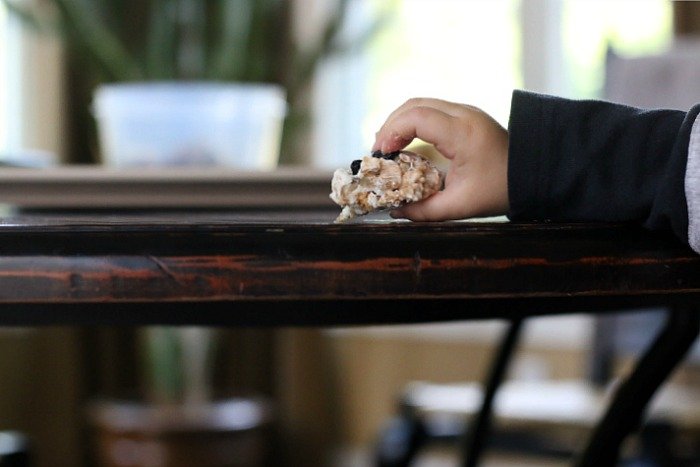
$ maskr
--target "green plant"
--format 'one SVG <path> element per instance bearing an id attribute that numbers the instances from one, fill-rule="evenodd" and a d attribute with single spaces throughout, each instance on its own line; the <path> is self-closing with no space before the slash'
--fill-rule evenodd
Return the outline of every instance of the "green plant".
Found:
<path id="1" fill-rule="evenodd" d="M 215 348 L 219 336 L 216 329 L 210 328 L 186 326 L 182 327 L 155 326 L 143 328 L 143 343 L 145 352 L 148 357 L 145 362 L 146 396 L 149 400 L 164 404 L 182 403 L 194 406 L 208 402 L 211 398 L 211 381 Z"/>
<path id="2" fill-rule="evenodd" d="M 349 41 L 339 41 L 339 32 L 347 13 L 349 0 L 337 0 L 337 7 L 330 12 L 314 41 L 299 41 L 295 32 L 291 0 L 34 0 L 30 1 L 0 0 L 35 30 L 60 34 L 66 44 L 88 69 L 92 85 L 107 82 L 158 80 L 204 80 L 277 83 L 285 88 L 289 107 L 285 129 L 282 155 L 293 158 L 294 144 L 298 132 L 306 126 L 308 116 L 304 97 L 308 85 L 322 59 L 332 54 L 349 52 L 363 46 L 381 27 L 391 8 L 386 8 L 365 30 Z"/>

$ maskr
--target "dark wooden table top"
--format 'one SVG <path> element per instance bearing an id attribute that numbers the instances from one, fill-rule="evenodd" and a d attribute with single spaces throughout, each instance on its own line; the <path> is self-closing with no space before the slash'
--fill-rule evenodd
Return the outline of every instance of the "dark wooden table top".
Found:
<path id="1" fill-rule="evenodd" d="M 669 235 L 652 233 L 633 225 L 480 223 L 472 222 L 419 223 L 372 220 L 340 225 L 331 223 L 337 211 L 270 211 L 59 214 L 35 213 L 10 216 L 0 221 L 0 324 L 110 324 L 185 323 L 242 325 L 322 325 L 436 321 L 646 307 L 698 299 L 700 295 L 700 257 Z"/>

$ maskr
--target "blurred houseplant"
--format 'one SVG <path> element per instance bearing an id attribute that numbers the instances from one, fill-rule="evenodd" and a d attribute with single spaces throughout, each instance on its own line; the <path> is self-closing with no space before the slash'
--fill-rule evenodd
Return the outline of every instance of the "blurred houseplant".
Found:
<path id="1" fill-rule="evenodd" d="M 36 30 L 59 33 L 85 75 L 89 89 L 104 83 L 155 81 L 201 81 L 267 83 L 280 85 L 286 92 L 288 111 L 284 129 L 281 155 L 283 163 L 304 162 L 305 150 L 298 147 L 308 126 L 308 87 L 321 60 L 333 54 L 346 53 L 359 48 L 379 29 L 387 15 L 382 14 L 352 39 L 343 41 L 338 38 L 351 0 L 338 0 L 335 8 L 327 8 L 326 19 L 318 27 L 313 40 L 300 40 L 294 9 L 308 7 L 307 2 L 288 0 L 0 0 Z M 87 115 L 88 105 L 83 110 Z"/>

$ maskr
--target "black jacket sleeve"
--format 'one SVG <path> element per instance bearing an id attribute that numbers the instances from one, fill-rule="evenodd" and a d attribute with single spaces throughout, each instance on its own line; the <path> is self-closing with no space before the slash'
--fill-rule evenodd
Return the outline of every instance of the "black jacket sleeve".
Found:
<path id="1" fill-rule="evenodd" d="M 700 105 L 687 112 L 668 110 L 643 110 L 602 101 L 576 101 L 520 91 L 514 91 L 509 126 L 509 159 L 508 178 L 510 206 L 509 217 L 514 220 L 593 221 L 637 221 L 651 229 L 672 229 L 677 236 L 687 243 L 688 217 L 684 186 L 684 179 L 690 133 Z"/>

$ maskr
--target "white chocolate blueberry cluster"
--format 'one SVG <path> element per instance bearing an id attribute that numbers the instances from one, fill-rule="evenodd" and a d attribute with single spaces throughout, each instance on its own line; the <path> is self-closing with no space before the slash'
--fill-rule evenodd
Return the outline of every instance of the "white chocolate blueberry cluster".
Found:
<path id="1" fill-rule="evenodd" d="M 394 208 L 426 198 L 441 189 L 443 181 L 443 175 L 429 160 L 413 152 L 401 151 L 385 154 L 378 151 L 371 155 L 352 162 L 350 169 L 344 168 L 337 169 L 334 173 L 331 185 L 332 191 L 330 196 L 333 201 L 343 208 L 335 222 L 337 223 L 375 211 Z"/>

